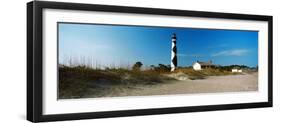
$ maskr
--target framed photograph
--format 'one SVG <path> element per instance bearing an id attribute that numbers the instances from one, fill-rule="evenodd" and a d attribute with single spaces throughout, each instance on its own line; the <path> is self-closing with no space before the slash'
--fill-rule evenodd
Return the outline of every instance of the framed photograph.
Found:
<path id="1" fill-rule="evenodd" d="M 272 107 L 272 16 L 224 13 L 147 8 L 102 5 L 37 1 L 27 3 L 27 120 L 35 122 L 71 120 L 128 116 L 161 114 L 206 111 L 266 107 Z"/>

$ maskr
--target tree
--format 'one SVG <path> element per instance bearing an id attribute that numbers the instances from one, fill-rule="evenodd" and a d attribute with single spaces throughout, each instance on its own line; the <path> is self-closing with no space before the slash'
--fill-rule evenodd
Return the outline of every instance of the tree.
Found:
<path id="1" fill-rule="evenodd" d="M 155 66 L 154 65 L 150 65 L 150 69 L 153 70 L 155 69 Z"/>
<path id="2" fill-rule="evenodd" d="M 137 62 L 133 65 L 132 69 L 135 71 L 140 71 L 140 67 L 141 68 L 143 64 L 141 62 Z"/>
<path id="3" fill-rule="evenodd" d="M 171 68 L 170 65 L 159 64 L 158 67 L 155 68 L 156 71 L 162 72 L 166 72 L 170 71 Z"/>

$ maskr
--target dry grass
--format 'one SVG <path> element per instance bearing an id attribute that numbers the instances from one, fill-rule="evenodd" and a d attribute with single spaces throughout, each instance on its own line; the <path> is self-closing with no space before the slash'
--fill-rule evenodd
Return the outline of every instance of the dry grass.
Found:
<path id="1" fill-rule="evenodd" d="M 139 87 L 146 86 L 152 86 L 169 82 L 171 82 L 170 80 L 176 80 L 175 78 L 168 76 L 164 76 L 171 73 L 170 71 L 149 70 L 137 71 L 119 68 L 118 69 L 108 68 L 103 70 L 99 69 L 95 69 L 83 66 L 69 67 L 65 66 L 59 68 L 59 99 L 79 98 L 92 97 L 104 97 L 113 95 L 115 96 L 124 93 L 129 92 L 130 89 L 135 89 Z M 191 68 L 180 68 L 172 73 L 178 73 L 180 72 L 187 75 L 189 80 L 204 79 L 209 76 L 231 75 L 232 73 L 229 71 L 218 69 L 206 69 L 199 71 L 195 71 Z"/>
<path id="2" fill-rule="evenodd" d="M 152 71 L 154 70 L 136 71 L 124 69 L 108 69 L 102 70 L 94 69 L 83 66 L 78 66 L 76 67 L 59 67 L 59 99 L 72 98 L 80 98 L 87 97 L 90 95 L 94 95 L 98 97 L 106 96 L 110 93 L 114 93 L 117 91 L 121 91 L 124 89 L 128 89 L 143 85 L 153 85 L 161 83 L 167 82 L 167 80 L 175 80 L 166 76 L 162 76 L 160 72 Z"/>
<path id="3" fill-rule="evenodd" d="M 181 72 L 186 74 L 190 77 L 188 78 L 192 80 L 200 79 L 204 79 L 208 76 L 215 76 L 227 75 L 231 75 L 235 74 L 229 71 L 218 69 L 213 68 L 209 68 L 198 71 L 196 71 L 191 68 L 180 68 L 175 71 L 176 72 Z"/>

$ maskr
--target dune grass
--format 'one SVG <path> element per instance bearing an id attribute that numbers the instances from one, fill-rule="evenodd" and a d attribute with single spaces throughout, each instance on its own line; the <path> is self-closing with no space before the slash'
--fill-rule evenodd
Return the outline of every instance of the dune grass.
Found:
<path id="1" fill-rule="evenodd" d="M 89 68 L 84 66 L 79 66 L 75 67 L 59 67 L 59 99 L 72 98 L 80 98 L 95 94 L 98 97 L 109 95 L 109 93 L 114 93 L 113 91 L 127 89 L 137 87 L 135 86 L 149 85 L 153 85 L 161 83 L 167 82 L 167 80 L 173 80 L 173 79 L 162 75 L 161 73 L 152 70 L 138 71 L 122 69 L 108 69 L 102 70 Z"/>
<path id="2" fill-rule="evenodd" d="M 236 74 L 229 71 L 224 70 L 215 68 L 208 68 L 198 71 L 196 71 L 191 68 L 180 68 L 176 70 L 176 72 L 180 72 L 184 73 L 188 75 L 189 79 L 193 80 L 200 79 L 204 79 L 209 76 L 216 76 L 227 75 L 231 75 Z"/>
<path id="3" fill-rule="evenodd" d="M 135 89 L 144 86 L 152 86 L 165 83 L 172 82 L 169 80 L 178 80 L 170 76 L 164 76 L 167 75 L 177 73 L 182 73 L 187 75 L 189 80 L 204 79 L 210 76 L 230 75 L 235 74 L 225 70 L 212 68 L 196 71 L 191 68 L 179 68 L 175 71 L 171 72 L 168 70 L 157 70 L 153 69 L 145 70 L 131 70 L 119 68 L 118 69 L 112 68 L 103 69 L 103 70 L 99 69 L 95 69 L 84 66 L 80 66 L 72 67 L 62 66 L 64 67 L 59 67 L 59 99 L 83 98 L 92 97 L 103 97 L 121 95 L 122 97 L 122 93 L 128 93 L 130 89 Z"/>

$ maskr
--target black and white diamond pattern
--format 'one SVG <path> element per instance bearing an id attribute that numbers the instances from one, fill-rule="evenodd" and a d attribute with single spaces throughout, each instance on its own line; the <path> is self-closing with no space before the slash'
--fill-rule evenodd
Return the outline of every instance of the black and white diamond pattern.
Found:
<path id="1" fill-rule="evenodd" d="M 171 54 L 171 71 L 174 71 L 176 69 L 177 65 L 177 54 L 176 39 L 176 35 L 175 32 L 172 36 L 172 47 L 171 51 L 172 49 Z"/>

